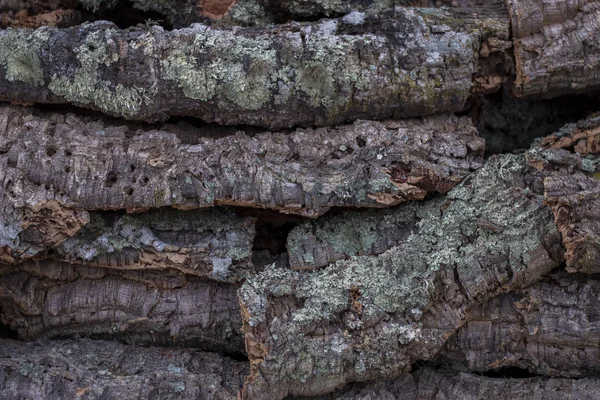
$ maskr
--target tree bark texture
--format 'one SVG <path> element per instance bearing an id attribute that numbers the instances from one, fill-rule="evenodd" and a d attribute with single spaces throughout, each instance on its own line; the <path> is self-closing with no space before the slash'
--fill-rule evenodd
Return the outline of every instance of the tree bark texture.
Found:
<path id="1" fill-rule="evenodd" d="M 446 205 L 433 201 L 431 215 L 418 222 L 422 228 L 399 245 L 380 255 L 355 257 L 313 272 L 294 272 L 286 269 L 270 268 L 246 281 L 239 292 L 247 349 L 252 369 L 244 388 L 243 397 L 283 399 L 287 396 L 313 396 L 328 393 L 349 382 L 394 378 L 408 371 L 414 362 L 432 358 L 451 334 L 464 322 L 469 308 L 503 291 L 514 290 L 530 285 L 561 263 L 563 258 L 560 236 L 550 211 L 542 202 L 540 174 L 526 165 L 525 156 L 496 157 L 448 194 Z"/>
<path id="2" fill-rule="evenodd" d="M 291 133 L 263 133 L 252 136 L 240 133 L 220 138 L 203 137 L 203 129 L 188 129 L 186 137 L 194 140 L 193 144 L 184 144 L 176 134 L 165 130 L 131 130 L 125 125 L 114 126 L 103 122 L 61 114 L 32 115 L 27 108 L 4 107 L 1 111 L 0 127 L 2 200 L 2 216 L 11 223 L 9 232 L 0 235 L 0 242 L 13 239 L 43 209 L 51 216 L 58 212 L 67 214 L 56 221 L 46 216 L 38 224 L 52 226 L 72 220 L 67 229 L 60 226 L 55 228 L 62 236 L 42 237 L 35 240 L 58 242 L 76 233 L 89 217 L 83 210 L 124 209 L 132 211 L 169 206 L 183 210 L 218 205 L 233 205 L 276 209 L 283 212 L 317 217 L 332 207 L 384 207 L 424 197 L 428 192 L 444 193 L 483 163 L 483 143 L 467 118 L 440 116 L 422 119 L 380 122 L 359 121 L 351 125 L 333 128 L 299 129 Z"/>
<path id="3" fill-rule="evenodd" d="M 514 90 L 517 95 L 551 97 L 569 93 L 575 93 L 600 88 L 600 2 L 587 0 L 566 1 L 562 0 L 508 0 L 511 17 L 516 66 L 516 78 L 514 84 Z"/>
<path id="4" fill-rule="evenodd" d="M 93 267 L 86 267 L 51 261 L 39 262 L 28 262 L 16 268 L 3 267 L 0 271 L 0 301 L 2 305 L 2 321 L 16 331 L 21 339 L 30 340 L 40 338 L 83 336 L 98 338 L 110 338 L 130 343 L 193 346 L 209 350 L 242 354 L 244 350 L 236 288 L 232 285 L 201 280 L 192 276 L 164 271 L 126 271 Z"/>
<path id="5" fill-rule="evenodd" d="M 595 400 L 600 389 L 600 380 L 595 378 L 583 379 L 575 379 L 559 378 L 549 379 L 542 377 L 522 378 L 518 379 L 501 377 L 497 378 L 491 378 L 451 368 L 441 368 L 433 366 L 425 366 L 413 374 L 402 379 L 366 385 L 362 387 L 356 387 L 332 397 L 325 397 L 321 399 L 352 400 L 371 400 L 375 399 L 396 400 L 445 400 L 450 399 L 479 400 L 483 399 L 494 400 L 517 399 L 573 400 L 578 399 Z"/>
<path id="6" fill-rule="evenodd" d="M 209 122 L 232 125 L 247 124 L 277 129 L 298 126 L 331 125 L 357 119 L 405 118 L 461 110 L 475 86 L 499 87 L 505 72 L 488 74 L 485 59 L 510 47 L 507 15 L 489 17 L 450 10 L 397 8 L 392 12 L 377 14 L 358 22 L 339 19 L 310 23 L 295 23 L 260 29 L 222 29 L 199 25 L 175 31 L 165 31 L 158 26 L 120 30 L 109 22 L 88 23 L 72 28 L 7 29 L 0 32 L 0 99 L 22 103 L 69 103 L 130 119 L 156 121 L 175 115 L 197 117 Z"/>
<path id="7" fill-rule="evenodd" d="M 211 353 L 207 353 L 192 349 L 164 348 L 151 348 L 119 344 L 114 341 L 76 340 L 46 341 L 27 343 L 5 340 L 0 341 L 0 385 L 3 399 L 10 400 L 37 399 L 57 400 L 70 399 L 185 399 L 235 400 L 245 372 L 248 368 L 246 363 Z"/>
<path id="8" fill-rule="evenodd" d="M 529 154 L 529 162 L 547 175 L 544 181 L 545 200 L 552 208 L 566 248 L 566 256 L 567 269 L 572 272 L 596 273 L 600 272 L 600 216 L 597 210 L 600 205 L 600 184 L 598 180 L 600 171 L 600 118 L 594 117 L 566 126 L 558 132 L 544 139 L 540 144 L 540 149 Z"/>
<path id="9" fill-rule="evenodd" d="M 511 367 L 525 369 L 534 374 L 578 378 L 589 376 L 597 376 L 600 366 L 598 365 L 600 328 L 597 316 L 599 312 L 597 299 L 600 292 L 600 281 L 580 274 L 567 275 L 557 273 L 525 289 L 501 295 L 473 309 L 467 317 L 467 321 L 448 342 L 442 354 L 448 358 L 466 364 L 470 371 L 479 372 Z"/>

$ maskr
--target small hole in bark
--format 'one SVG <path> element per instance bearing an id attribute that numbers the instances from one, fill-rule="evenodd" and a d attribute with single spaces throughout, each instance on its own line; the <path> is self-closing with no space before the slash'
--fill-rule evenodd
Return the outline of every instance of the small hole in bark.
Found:
<path id="1" fill-rule="evenodd" d="M 51 187 L 49 186 L 51 185 L 45 184 L 44 186 L 45 190 L 50 190 Z"/>
<path id="2" fill-rule="evenodd" d="M 70 167 L 68 166 L 67 165 L 64 169 L 65 173 L 70 173 Z"/>
<path id="3" fill-rule="evenodd" d="M 46 154 L 49 158 L 50 157 L 54 156 L 56 153 L 56 149 L 55 149 L 51 147 L 49 147 L 48 149 L 47 147 Z"/>
<path id="4" fill-rule="evenodd" d="M 113 173 L 109 173 L 107 177 L 106 184 L 107 187 L 111 187 L 115 185 L 117 183 L 118 179 L 117 175 Z"/>
<path id="5" fill-rule="evenodd" d="M 109 143 L 104 144 L 104 146 L 102 146 L 106 149 L 110 149 L 113 148 L 114 144 L 111 142 L 107 142 Z"/>
<path id="6" fill-rule="evenodd" d="M 66 150 L 65 152 L 65 156 L 67 157 L 71 157 L 72 156 L 72 152 L 70 150 Z"/>
<path id="7" fill-rule="evenodd" d="M 132 196 L 134 192 L 134 189 L 132 188 L 128 188 L 126 189 L 126 193 L 128 196 Z"/>
<path id="8" fill-rule="evenodd" d="M 135 165 L 131 164 L 130 167 L 130 172 L 131 172 L 133 173 L 136 169 Z"/>
<path id="9" fill-rule="evenodd" d="M 517 367 L 505 367 L 507 368 L 502 368 L 495 370 L 491 370 L 480 373 L 483 376 L 491 378 L 527 378 L 536 377 L 536 375 L 530 372 L 526 369 Z"/>
<path id="10" fill-rule="evenodd" d="M 357 137 L 356 140 L 357 145 L 361 148 L 366 146 L 366 140 L 360 137 Z"/>

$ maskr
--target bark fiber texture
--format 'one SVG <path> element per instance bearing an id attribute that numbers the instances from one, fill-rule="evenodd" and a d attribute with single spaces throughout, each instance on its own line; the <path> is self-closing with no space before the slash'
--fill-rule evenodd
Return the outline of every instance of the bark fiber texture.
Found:
<path id="1" fill-rule="evenodd" d="M 600 39 L 600 0 L 0 0 L 0 397 L 4 399 L 411 400 L 600 399 L 600 113 Z"/>

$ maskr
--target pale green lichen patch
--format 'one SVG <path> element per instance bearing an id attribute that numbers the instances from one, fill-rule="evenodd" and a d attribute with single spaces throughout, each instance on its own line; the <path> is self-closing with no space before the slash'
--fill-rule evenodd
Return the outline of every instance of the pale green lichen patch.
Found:
<path id="1" fill-rule="evenodd" d="M 439 201 L 424 203 L 418 231 L 409 236 L 402 244 L 376 256 L 360 256 L 337 262 L 315 272 L 296 272 L 272 267 L 255 277 L 249 278 L 240 291 L 241 302 L 249 317 L 246 323 L 251 327 L 268 324 L 267 328 L 259 327 L 258 332 L 269 332 L 269 354 L 261 366 L 261 372 L 284 370 L 288 380 L 302 382 L 309 379 L 318 385 L 321 379 L 338 375 L 350 369 L 359 374 L 376 374 L 381 377 L 397 376 L 411 361 L 409 353 L 427 341 L 429 346 L 443 345 L 444 337 L 458 326 L 442 326 L 424 331 L 420 323 L 431 308 L 446 301 L 448 307 L 468 307 L 496 294 L 508 285 L 520 286 L 549 271 L 560 263 L 560 237 L 551 212 L 543 203 L 543 196 L 535 194 L 525 187 L 524 178 L 527 167 L 524 156 L 500 156 L 491 160 L 462 184 L 449 192 L 447 207 L 441 212 Z M 275 316 L 268 309 L 280 301 L 296 305 Z M 297 365 L 285 365 L 292 355 L 304 354 L 304 361 Z M 453 293 L 455 297 L 439 298 L 439 293 Z M 324 336 L 318 334 L 321 326 L 328 333 Z M 462 291 L 450 289 L 460 284 Z M 448 281 L 439 277 L 457 277 Z M 289 302 L 290 295 L 297 303 Z"/>
<path id="2" fill-rule="evenodd" d="M 112 29 L 96 30 L 88 34 L 83 45 L 73 50 L 80 65 L 72 77 L 54 75 L 48 87 L 54 94 L 65 97 L 70 102 L 85 104 L 93 104 L 101 110 L 108 113 L 129 116 L 134 115 L 139 112 L 143 104 L 150 104 L 157 91 L 156 84 L 151 82 L 145 87 L 132 87 L 121 84 L 115 84 L 99 78 L 98 70 L 101 64 L 108 66 L 120 60 L 117 52 L 108 50 L 107 43 L 111 42 L 116 31 Z"/>
<path id="3" fill-rule="evenodd" d="M 270 100 L 272 83 L 271 75 L 275 68 L 277 61 L 276 53 L 267 37 L 246 38 L 236 34 L 235 30 L 218 30 L 196 24 L 193 28 L 182 30 L 176 34 L 185 37 L 194 34 L 194 44 L 175 45 L 170 49 L 167 56 L 161 62 L 165 77 L 178 83 L 187 97 L 203 101 L 207 101 L 217 97 L 222 100 L 228 100 L 245 109 L 252 110 L 260 109 Z M 177 39 L 174 43 L 186 43 Z"/>
<path id="4" fill-rule="evenodd" d="M 44 75 L 39 54 L 40 49 L 46 44 L 49 38 L 48 28 L 36 29 L 38 30 L 26 29 L 8 29 L 0 33 L 0 63 L 5 69 L 5 77 L 9 82 L 20 81 L 33 86 L 40 86 L 44 84 Z"/>

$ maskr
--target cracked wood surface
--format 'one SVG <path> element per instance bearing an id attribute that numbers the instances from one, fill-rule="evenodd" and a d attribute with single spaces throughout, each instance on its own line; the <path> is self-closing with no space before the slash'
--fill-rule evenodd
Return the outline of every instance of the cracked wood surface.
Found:
<path id="1" fill-rule="evenodd" d="M 372 400 L 376 399 L 395 400 L 447 400 L 451 399 L 472 400 L 540 399 L 549 400 L 597 400 L 600 389 L 600 382 L 597 378 L 579 379 L 553 378 L 549 379 L 545 377 L 515 378 L 505 377 L 491 378 L 448 367 L 442 368 L 426 365 L 414 373 L 398 380 L 353 387 L 348 391 L 329 397 L 322 397 L 317 400 Z"/>
<path id="2" fill-rule="evenodd" d="M 243 396 L 250 399 L 268 395 L 274 399 L 325 394 L 350 382 L 376 380 L 396 377 L 410 370 L 412 363 L 432 358 L 462 323 L 471 307 L 501 292 L 518 289 L 530 285 L 561 263 L 563 259 L 560 236 L 550 211 L 543 203 L 541 175 L 526 165 L 525 156 L 504 156 L 494 158 L 448 194 L 449 205 L 442 207 L 434 200 L 430 216 L 420 221 L 421 228 L 403 243 L 377 256 L 354 257 L 313 272 L 299 272 L 272 267 L 249 279 L 239 291 L 247 350 L 252 368 L 251 375 L 246 378 Z"/>
<path id="3" fill-rule="evenodd" d="M 514 84 L 514 92 L 520 96 L 530 96 L 553 97 L 565 94 L 594 90 L 600 88 L 600 2 L 587 0 L 508 0 L 513 33 L 516 67 L 516 78 Z"/>
<path id="4" fill-rule="evenodd" d="M 57 202 L 79 222 L 89 218 L 84 210 L 126 209 L 130 211 L 169 206 L 185 210 L 216 205 L 230 205 L 265 208 L 314 217 L 323 214 L 331 207 L 386 207 L 415 199 L 422 199 L 429 192 L 445 192 L 482 164 L 484 143 L 466 117 L 438 116 L 421 119 L 380 122 L 358 121 L 354 124 L 332 128 L 299 129 L 289 133 L 261 133 L 253 136 L 242 133 L 218 138 L 207 137 L 202 128 L 184 128 L 185 134 L 178 138 L 175 127 L 164 126 L 162 130 L 132 130 L 125 125 L 112 125 L 100 120 L 77 117 L 71 114 L 36 114 L 25 108 L 3 107 L 0 113 L 0 171 L 2 215 L 8 223 L 0 235 L 0 246 L 17 247 L 26 215 L 24 210 L 48 202 Z"/>
<path id="5" fill-rule="evenodd" d="M 574 124 L 569 124 L 556 133 L 542 140 L 528 155 L 529 163 L 545 173 L 544 188 L 546 201 L 552 208 L 556 222 L 561 232 L 566 250 L 567 269 L 572 272 L 596 273 L 600 272 L 600 216 L 598 212 L 600 208 L 600 149 L 599 145 L 600 131 L 600 117 L 593 117 Z"/>
<path id="6" fill-rule="evenodd" d="M 184 399 L 235 400 L 248 363 L 234 360 L 214 353 L 205 353 L 194 349 L 164 348 L 152 348 L 119 344 L 114 341 L 79 340 L 41 341 L 27 343 L 8 340 L 0 340 L 0 384 L 3 400 L 39 399 L 52 400 L 75 399 Z"/>
<path id="7" fill-rule="evenodd" d="M 119 215 L 112 213 L 92 212 L 88 223 L 79 232 L 52 249 L 51 255 L 46 248 L 35 259 L 49 258 L 90 266 L 96 266 L 121 269 L 142 269 L 165 270 L 174 269 L 184 273 L 215 280 L 237 282 L 253 272 L 252 249 L 255 231 L 253 218 L 242 218 L 225 209 L 183 211 L 163 209 L 137 214 Z"/>
<path id="8" fill-rule="evenodd" d="M 201 280 L 192 276 L 164 271 L 126 271 L 74 265 L 52 261 L 24 263 L 17 268 L 0 267 L 0 287 L 1 319 L 23 339 L 87 336 L 95 338 L 104 338 L 142 344 L 195 346 L 202 349 L 240 354 L 244 352 L 241 330 L 241 321 L 236 289 L 233 285 Z"/>
<path id="9" fill-rule="evenodd" d="M 555 274 L 525 289 L 501 295 L 475 308 L 470 312 L 466 322 L 448 342 L 441 354 L 448 358 L 465 364 L 470 371 L 479 372 L 511 367 L 521 368 L 538 375 L 580 378 L 588 376 L 596 376 L 600 370 L 598 365 L 600 333 L 600 324 L 598 317 L 600 310 L 597 299 L 600 294 L 600 283 L 594 275 L 589 277 L 579 274 L 569 275 L 563 272 Z"/>
<path id="10" fill-rule="evenodd" d="M 403 118 L 462 110 L 473 88 L 473 80 L 492 80 L 491 86 L 499 89 L 501 82 L 492 75 L 479 76 L 479 69 L 495 50 L 502 52 L 510 46 L 507 15 L 494 13 L 489 17 L 464 10 L 398 8 L 387 13 L 372 14 L 359 24 L 339 19 L 309 23 L 296 23 L 257 29 L 221 29 L 198 24 L 186 29 L 166 31 L 157 26 L 121 30 L 109 22 L 88 23 L 72 28 L 8 29 L 0 31 L 0 99 L 22 103 L 67 103 L 98 110 L 110 115 L 149 121 L 163 120 L 170 116 L 193 116 L 209 122 L 231 125 L 247 124 L 277 129 L 297 126 L 334 125 L 357 119 Z"/>

